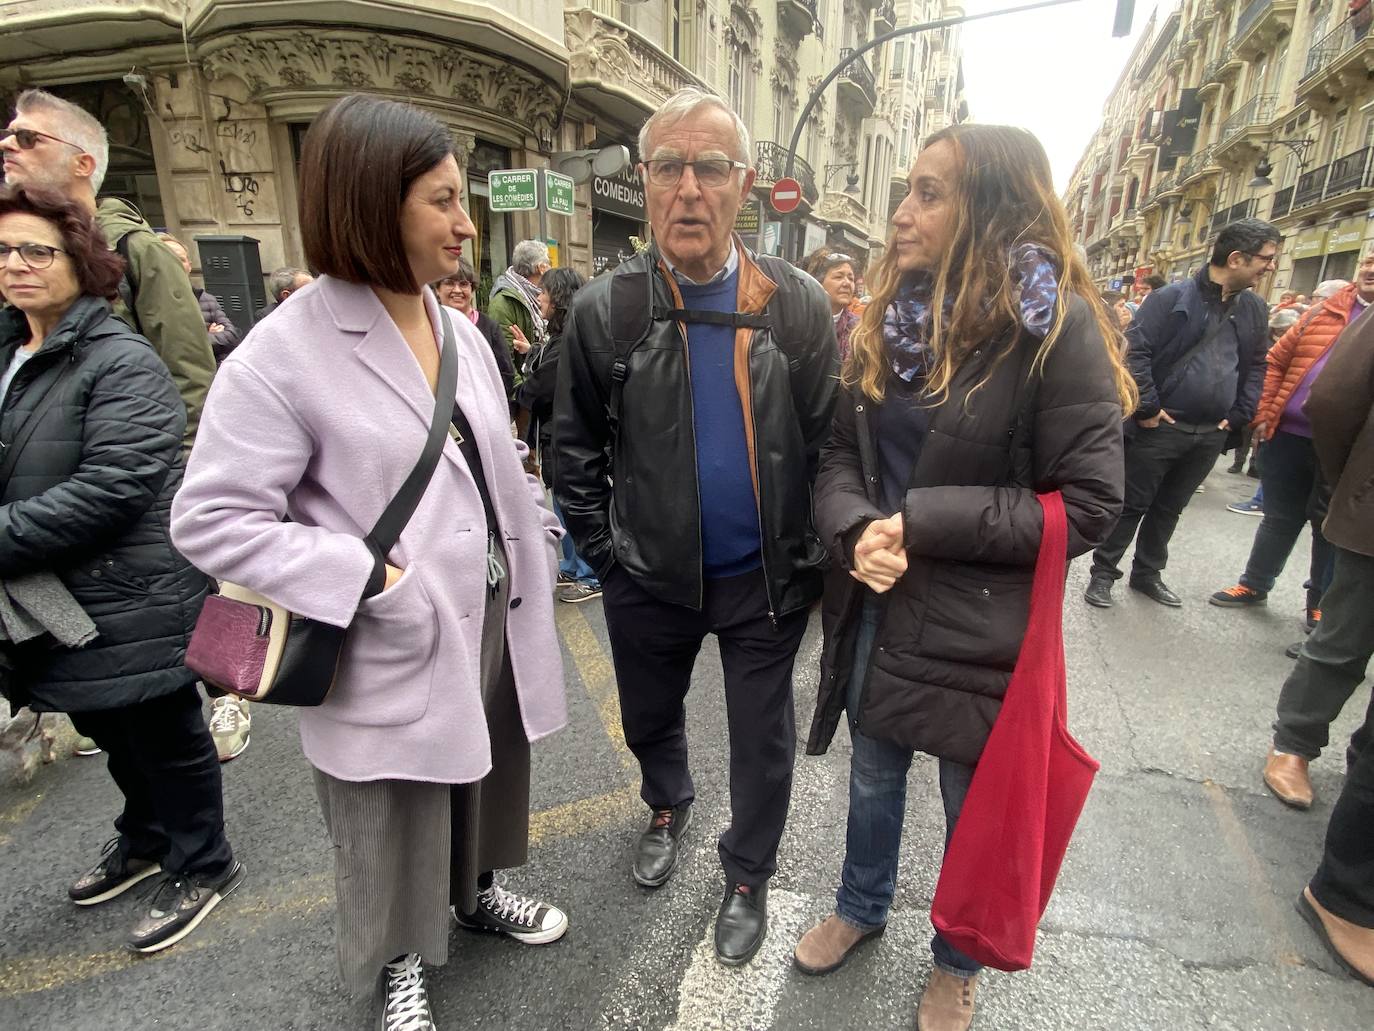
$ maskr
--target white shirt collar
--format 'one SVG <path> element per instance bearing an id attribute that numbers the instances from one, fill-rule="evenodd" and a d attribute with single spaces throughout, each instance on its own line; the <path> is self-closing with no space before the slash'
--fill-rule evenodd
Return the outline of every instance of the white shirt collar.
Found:
<path id="1" fill-rule="evenodd" d="M 739 253 L 732 237 L 730 249 L 725 265 L 714 275 L 703 283 L 697 283 L 676 268 L 668 257 L 660 252 L 664 262 L 679 284 L 691 286 L 705 286 L 723 281 L 736 272 L 740 263 Z"/>

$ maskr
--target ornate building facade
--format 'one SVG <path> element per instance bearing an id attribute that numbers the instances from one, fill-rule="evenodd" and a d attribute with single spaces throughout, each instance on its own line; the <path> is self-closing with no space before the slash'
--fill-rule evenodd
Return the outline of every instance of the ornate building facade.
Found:
<path id="1" fill-rule="evenodd" d="M 1096 279 L 1105 286 L 1154 271 L 1178 279 L 1205 263 L 1217 231 L 1230 220 L 1251 215 L 1274 222 L 1285 236 L 1277 271 L 1261 289 L 1268 295 L 1289 288 L 1306 293 L 1323 279 L 1350 277 L 1360 254 L 1374 245 L 1374 36 L 1369 32 L 1369 8 L 1352 16 L 1348 0 L 1183 0 L 1176 11 L 1151 22 L 1104 108 L 1104 119 L 1073 175 L 1065 199 Z"/>
<path id="2" fill-rule="evenodd" d="M 200 235 L 241 234 L 258 239 L 263 269 L 303 262 L 296 215 L 299 149 L 310 120 L 336 97 L 360 90 L 428 107 L 451 128 L 466 176 L 477 235 L 471 254 L 483 279 L 502 271 L 515 241 L 538 234 L 535 214 L 491 212 L 486 204 L 486 173 L 498 168 L 548 167 L 558 153 L 619 143 L 633 148 L 639 125 L 671 92 L 691 83 L 726 97 L 750 126 L 759 178 L 757 203 L 739 226 L 757 245 L 776 251 L 778 232 L 765 197 L 781 170 L 792 127 L 812 87 L 839 59 L 843 47 L 856 47 L 898 23 L 955 7 L 944 0 L 425 0 L 400 6 L 356 0 L 88 0 L 59 4 L 43 0 L 6 0 L 0 38 L 0 99 L 39 85 L 94 111 L 109 129 L 113 151 L 105 191 L 135 202 L 152 222 L 192 242 Z M 933 124 L 921 92 L 936 68 L 952 83 L 948 36 L 924 51 L 903 48 L 903 76 L 892 75 L 893 47 L 851 67 L 827 92 L 804 131 L 795 169 L 806 196 L 801 215 L 808 244 L 825 241 L 865 255 L 885 238 L 894 177 L 904 177 L 899 141 L 902 119 L 919 110 L 916 133 Z M 632 253 L 631 237 L 645 235 L 642 190 L 632 172 L 581 184 L 573 217 L 548 216 L 548 236 L 558 244 L 560 262 L 595 273 Z M 958 105 L 952 87 L 941 99 L 951 119 Z"/>

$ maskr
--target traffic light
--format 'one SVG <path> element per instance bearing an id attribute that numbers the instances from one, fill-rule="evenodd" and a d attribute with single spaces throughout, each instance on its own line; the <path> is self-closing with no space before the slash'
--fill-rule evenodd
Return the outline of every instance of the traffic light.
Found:
<path id="1" fill-rule="evenodd" d="M 1134 0 L 1117 0 L 1117 4 L 1113 30 L 1113 37 L 1126 37 L 1130 35 L 1133 17 Z"/>

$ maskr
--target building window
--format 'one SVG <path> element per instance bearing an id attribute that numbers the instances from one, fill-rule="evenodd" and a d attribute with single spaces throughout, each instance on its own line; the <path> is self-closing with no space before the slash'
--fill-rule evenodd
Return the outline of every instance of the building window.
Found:
<path id="1" fill-rule="evenodd" d="M 894 43 L 893 48 L 893 57 L 889 72 L 889 77 L 900 79 L 903 77 L 904 69 L 904 62 L 906 54 L 906 45 L 904 41 L 899 40 Z"/>
<path id="2" fill-rule="evenodd" d="M 746 42 L 736 39 L 730 46 L 730 62 L 728 82 L 728 95 L 731 106 L 740 116 L 747 125 L 752 123 L 753 119 L 755 77 L 755 60 L 753 52 Z"/>

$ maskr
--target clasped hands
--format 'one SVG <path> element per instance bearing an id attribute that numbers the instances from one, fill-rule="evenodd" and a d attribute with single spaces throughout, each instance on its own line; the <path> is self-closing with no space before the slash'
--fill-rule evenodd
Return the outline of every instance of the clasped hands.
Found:
<path id="1" fill-rule="evenodd" d="M 855 544 L 853 566 L 850 575 L 879 594 L 887 592 L 907 570 L 907 558 L 904 543 L 903 513 L 899 512 L 888 518 L 873 521 L 865 529 Z"/>

